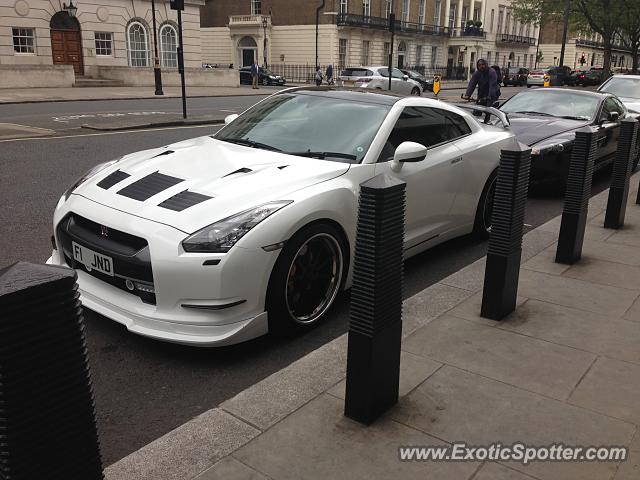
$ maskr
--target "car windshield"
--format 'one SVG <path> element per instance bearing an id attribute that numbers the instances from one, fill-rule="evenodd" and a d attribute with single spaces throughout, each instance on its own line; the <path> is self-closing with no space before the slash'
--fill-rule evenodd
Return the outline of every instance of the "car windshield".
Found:
<path id="1" fill-rule="evenodd" d="M 602 86 L 601 91 L 614 94 L 619 97 L 628 98 L 635 98 L 640 99 L 640 78 L 635 78 L 613 77 L 606 84 Z"/>
<path id="2" fill-rule="evenodd" d="M 219 131 L 214 137 L 219 140 L 303 156 L 350 163 L 359 163 L 365 155 L 375 135 L 390 109 L 390 105 L 382 105 L 309 94 L 290 93 L 276 95 L 267 99 L 256 105 Z"/>
<path id="3" fill-rule="evenodd" d="M 519 93 L 508 100 L 499 109 L 507 113 L 518 113 L 539 114 L 565 118 L 572 118 L 589 120 L 594 118 L 599 104 L 599 99 L 595 96 L 576 93 L 569 91 L 537 90 L 538 91 L 525 92 Z"/>

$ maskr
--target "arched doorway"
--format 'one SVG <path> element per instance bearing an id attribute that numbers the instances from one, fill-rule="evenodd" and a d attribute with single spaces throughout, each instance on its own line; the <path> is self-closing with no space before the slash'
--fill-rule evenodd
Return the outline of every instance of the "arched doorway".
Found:
<path id="1" fill-rule="evenodd" d="M 50 30 L 53 61 L 54 64 L 62 64 L 73 65 L 75 74 L 80 75 L 84 74 L 80 25 L 77 19 L 70 16 L 67 12 L 61 11 L 52 16 L 50 23 Z"/>
<path id="2" fill-rule="evenodd" d="M 257 61 L 257 43 L 252 37 L 246 36 L 241 38 L 238 44 L 238 47 L 240 51 L 240 59 L 241 67 L 249 66 L 253 64 L 254 61 Z"/>
<path id="3" fill-rule="evenodd" d="M 407 46 L 405 42 L 401 41 L 398 46 L 398 68 L 401 69 L 405 67 L 406 62 L 406 58 Z"/>

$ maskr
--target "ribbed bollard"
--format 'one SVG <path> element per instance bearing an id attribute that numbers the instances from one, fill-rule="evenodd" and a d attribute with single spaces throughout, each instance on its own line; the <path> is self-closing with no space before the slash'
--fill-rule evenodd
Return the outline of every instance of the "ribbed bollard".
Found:
<path id="1" fill-rule="evenodd" d="M 582 251 L 594 166 L 594 161 L 597 149 L 597 140 L 598 132 L 596 127 L 587 127 L 577 130 L 570 161 L 569 172 L 566 188 L 564 204 L 555 262 L 565 264 L 573 264 L 580 260 Z"/>
<path id="2" fill-rule="evenodd" d="M 502 150 L 496 184 L 493 207 L 491 230 L 487 254 L 481 312 L 482 317 L 500 321 L 515 309 L 521 258 L 521 251 L 525 210 L 529 180 L 531 150 L 520 143 L 517 148 L 510 150 Z"/>
<path id="3" fill-rule="evenodd" d="M 626 118 L 621 121 L 620 134 L 616 156 L 614 163 L 605 217 L 604 228 L 618 229 L 623 228 L 629 189 L 629 184 L 633 161 L 636 153 L 636 146 L 638 127 L 638 121 L 632 118 Z"/>
<path id="4" fill-rule="evenodd" d="M 20 262 L 0 271 L 0 480 L 91 480 L 103 478 L 81 308 L 78 296 L 75 271 L 66 268 L 31 264 Z"/>
<path id="5" fill-rule="evenodd" d="M 361 423 L 369 424 L 398 401 L 402 320 L 403 250 L 404 236 L 405 183 L 388 175 L 379 175 L 361 185 L 351 296 L 346 387 L 345 415 Z"/>

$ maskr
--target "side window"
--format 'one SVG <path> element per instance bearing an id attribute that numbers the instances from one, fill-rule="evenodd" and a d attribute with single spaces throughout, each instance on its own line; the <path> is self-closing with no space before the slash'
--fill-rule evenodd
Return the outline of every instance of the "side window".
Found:
<path id="1" fill-rule="evenodd" d="M 608 119 L 610 112 L 617 112 L 620 116 L 621 120 L 625 114 L 624 107 L 620 104 L 612 97 L 608 97 L 605 101 L 603 107 L 600 117 L 600 121 L 605 121 Z"/>
<path id="2" fill-rule="evenodd" d="M 379 70 L 378 68 L 378 73 L 382 76 L 388 78 L 389 76 L 389 72 L 388 68 L 380 68 Z"/>
<path id="3" fill-rule="evenodd" d="M 402 142 L 409 141 L 419 143 L 427 147 L 433 147 L 456 139 L 471 133 L 471 129 L 462 116 L 442 109 L 422 107 L 406 107 L 401 114 L 394 127 L 379 157 L 378 162 L 385 162 L 392 159 L 396 149 Z"/>
<path id="4" fill-rule="evenodd" d="M 618 111 L 620 114 L 620 119 L 625 118 L 626 116 L 627 110 L 625 106 L 621 103 L 619 99 L 615 98 L 611 98 L 611 99 L 615 105 L 616 110 L 614 111 Z"/>
<path id="5" fill-rule="evenodd" d="M 404 75 L 399 69 L 395 68 L 393 68 L 392 73 L 393 78 L 397 78 L 402 79 Z"/>

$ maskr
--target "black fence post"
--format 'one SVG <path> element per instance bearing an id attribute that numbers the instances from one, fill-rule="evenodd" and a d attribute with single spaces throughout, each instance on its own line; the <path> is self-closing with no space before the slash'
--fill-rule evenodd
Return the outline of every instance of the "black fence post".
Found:
<path id="1" fill-rule="evenodd" d="M 555 263 L 574 264 L 581 258 L 593 174 L 598 132 L 596 127 L 586 127 L 577 131 L 571 156 L 561 223 L 556 254 Z"/>
<path id="2" fill-rule="evenodd" d="M 638 121 L 632 118 L 626 118 L 621 121 L 619 141 L 613 168 L 611 184 L 610 186 L 604 225 L 605 228 L 619 229 L 623 227 L 628 197 L 630 176 L 632 168 L 632 164 L 636 153 L 636 146 L 638 127 Z"/>
<path id="3" fill-rule="evenodd" d="M 46 479 L 51 480 L 95 480 L 103 477 L 82 314 L 74 271 L 67 268 L 32 264 L 20 262 L 0 270 L 0 478 L 14 480 Z"/>
<path id="4" fill-rule="evenodd" d="M 368 425 L 398 401 L 402 316 L 403 255 L 405 202 L 405 183 L 388 175 L 379 175 L 361 185 L 355 250 L 353 280 L 351 296 L 346 385 L 345 415 L 357 421 Z"/>
<path id="5" fill-rule="evenodd" d="M 531 150 L 519 143 L 513 150 L 502 150 L 494 195 L 491 230 L 487 254 L 481 312 L 482 317 L 500 321 L 515 309 L 517 295 L 521 256 L 521 251 L 525 211 L 529 180 Z"/>

